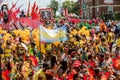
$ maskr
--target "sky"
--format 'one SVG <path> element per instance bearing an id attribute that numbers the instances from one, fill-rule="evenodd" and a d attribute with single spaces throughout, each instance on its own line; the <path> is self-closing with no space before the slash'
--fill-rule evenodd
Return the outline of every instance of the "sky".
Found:
<path id="1" fill-rule="evenodd" d="M 50 3 L 51 0 L 7 0 L 3 0 L 5 4 L 5 1 L 8 5 L 10 8 L 12 5 L 12 3 L 16 3 L 17 1 L 17 7 L 22 6 L 21 9 L 21 10 L 25 10 L 26 12 L 29 2 L 30 1 L 30 3 L 31 7 L 34 3 L 36 1 L 36 2 L 39 7 L 39 8 L 43 8 L 47 7 Z M 61 0 L 61 3 L 62 2 L 66 1 L 65 0 Z M 78 0 L 72 0 L 70 1 L 75 1 L 76 2 Z M 60 0 L 55 0 L 59 2 L 60 2 Z"/>

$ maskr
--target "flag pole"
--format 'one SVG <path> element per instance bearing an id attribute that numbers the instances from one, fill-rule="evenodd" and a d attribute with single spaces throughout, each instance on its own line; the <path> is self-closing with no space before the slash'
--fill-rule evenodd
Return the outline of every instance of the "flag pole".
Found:
<path id="1" fill-rule="evenodd" d="M 41 44 L 40 33 L 41 35 L 40 30 L 40 25 L 38 29 L 39 29 L 39 47 L 40 49 L 39 54 L 40 54 L 39 59 L 39 63 L 40 61 L 39 66 L 41 69 L 42 65 L 41 67 L 42 64 L 42 60 L 41 62 L 42 58 L 41 60 L 42 55 L 41 50 Z"/>
<path id="2" fill-rule="evenodd" d="M 31 0 L 29 0 L 28 7 L 27 13 L 27 17 L 29 17 L 30 8 L 30 4 Z"/>

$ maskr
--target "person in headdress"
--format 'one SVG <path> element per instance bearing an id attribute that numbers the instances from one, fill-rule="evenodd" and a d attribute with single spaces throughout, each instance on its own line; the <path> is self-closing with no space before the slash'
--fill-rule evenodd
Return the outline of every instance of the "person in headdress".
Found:
<path id="1" fill-rule="evenodd" d="M 9 17 L 8 12 L 8 6 L 5 4 L 4 3 L 1 7 L 1 9 L 3 13 L 3 22 L 5 25 L 5 29 L 7 29 L 6 25 L 9 21 L 9 19 L 8 15 Z"/>
<path id="2" fill-rule="evenodd" d="M 33 80 L 47 80 L 46 76 L 46 72 L 48 68 L 49 70 L 49 65 L 47 63 L 43 63 L 43 68 L 37 71 L 33 76 Z"/>
<path id="3" fill-rule="evenodd" d="M 1 9 L 3 12 L 3 19 L 4 23 L 7 23 L 8 21 L 8 6 L 5 4 L 4 3 L 1 7 Z"/>
<path id="4" fill-rule="evenodd" d="M 4 54 L 1 55 L 3 56 L 5 61 L 7 62 L 10 61 L 10 63 L 13 59 L 12 51 L 11 46 L 11 44 L 9 40 L 7 40 L 6 43 L 6 45 L 4 49 Z"/>
<path id="5" fill-rule="evenodd" d="M 27 50 L 21 45 L 23 44 L 19 44 L 17 48 L 17 56 L 19 56 L 19 60 L 21 61 L 25 61 L 27 56 L 29 56 L 27 54 Z"/>
<path id="6" fill-rule="evenodd" d="M 46 79 L 49 80 L 54 80 L 54 76 L 55 76 L 53 71 L 51 69 L 47 69 L 45 73 L 46 75 Z"/>
<path id="7" fill-rule="evenodd" d="M 18 67 L 18 63 L 16 62 L 17 63 L 12 62 L 15 64 L 12 64 L 12 69 L 10 75 L 10 79 L 15 80 L 20 80 L 20 76 L 21 78 L 20 72 L 17 67 Z"/>
<path id="8" fill-rule="evenodd" d="M 61 61 L 60 65 L 61 64 L 62 65 L 58 68 L 57 73 L 56 79 L 57 78 L 59 80 L 64 80 L 66 75 L 68 65 L 67 67 L 67 61 L 63 61 L 65 60 Z"/>
<path id="9" fill-rule="evenodd" d="M 31 79 L 34 73 L 33 74 L 33 70 L 31 66 L 31 62 L 28 60 L 26 61 L 24 61 L 23 64 L 21 71 L 21 73 L 23 77 L 23 79 L 28 80 L 26 79 Z"/>

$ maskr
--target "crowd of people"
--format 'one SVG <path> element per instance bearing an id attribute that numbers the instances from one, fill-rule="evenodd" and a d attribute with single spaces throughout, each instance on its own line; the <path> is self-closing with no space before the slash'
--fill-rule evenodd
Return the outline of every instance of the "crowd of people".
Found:
<path id="1" fill-rule="evenodd" d="M 15 30 L 9 31 L 3 30 L 1 27 L 0 32 L 0 44 L 1 62 L 2 78 L 5 80 L 120 80 L 120 25 L 119 21 L 109 21 L 105 23 L 103 20 L 99 20 L 95 21 L 96 20 L 86 21 L 88 20 L 78 21 L 76 24 L 74 21 L 72 22 L 67 19 L 64 19 L 60 21 L 55 23 L 57 28 L 57 26 L 61 27 L 62 25 L 66 25 L 67 29 L 67 35 L 69 39 L 69 40 L 64 42 L 46 43 L 40 43 L 39 38 L 39 30 L 37 29 L 29 29 L 27 28 L 23 30 Z"/>

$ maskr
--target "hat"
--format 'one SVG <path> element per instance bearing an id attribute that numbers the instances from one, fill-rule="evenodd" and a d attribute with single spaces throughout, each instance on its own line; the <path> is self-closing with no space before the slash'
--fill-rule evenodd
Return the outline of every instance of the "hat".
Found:
<path id="1" fill-rule="evenodd" d="M 79 60 L 75 60 L 72 67 L 75 68 L 76 67 L 80 67 L 81 63 Z"/>
<path id="2" fill-rule="evenodd" d="M 77 63 L 78 64 L 73 64 L 72 68 L 77 68 L 81 66 Z"/>
<path id="3" fill-rule="evenodd" d="M 73 60 L 73 61 L 78 59 L 75 57 L 71 59 Z"/>
<path id="4" fill-rule="evenodd" d="M 28 47 L 23 43 L 21 43 L 22 47 L 27 51 L 28 51 Z"/>
<path id="5" fill-rule="evenodd" d="M 46 71 L 45 73 L 48 75 L 53 76 L 54 76 L 53 72 L 49 69 L 47 70 Z"/>

